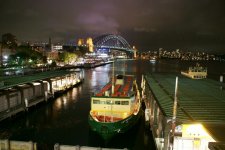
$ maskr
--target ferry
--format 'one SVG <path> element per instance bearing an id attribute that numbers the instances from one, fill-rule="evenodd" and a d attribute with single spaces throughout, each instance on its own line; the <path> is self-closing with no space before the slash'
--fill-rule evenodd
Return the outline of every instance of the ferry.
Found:
<path id="1" fill-rule="evenodd" d="M 132 75 L 117 75 L 98 92 L 91 97 L 91 109 L 89 115 L 89 123 L 91 130 L 97 132 L 106 141 L 108 141 L 117 134 L 124 133 L 133 127 L 138 121 L 141 115 L 141 110 L 140 95 L 136 81 L 135 77 Z"/>
<path id="2" fill-rule="evenodd" d="M 192 67 L 189 67 L 188 71 L 181 71 L 181 74 L 188 77 L 192 79 L 203 79 L 207 77 L 207 68 L 205 67 L 200 66 L 199 62 L 198 64 L 197 62 L 196 66 Z"/>
<path id="3" fill-rule="evenodd" d="M 151 57 L 150 60 L 151 63 L 155 63 L 156 61 L 156 57 Z"/>
<path id="4" fill-rule="evenodd" d="M 96 62 L 94 61 L 88 61 L 84 63 L 84 68 L 91 68 L 95 67 Z"/>
<path id="5" fill-rule="evenodd" d="M 96 67 L 110 63 L 112 62 L 108 62 L 102 59 L 94 59 L 92 60 L 86 60 L 84 64 L 84 68 L 92 68 Z"/>

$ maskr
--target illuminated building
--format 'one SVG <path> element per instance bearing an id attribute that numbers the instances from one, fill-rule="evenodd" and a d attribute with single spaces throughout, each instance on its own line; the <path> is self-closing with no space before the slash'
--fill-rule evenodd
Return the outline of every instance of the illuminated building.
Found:
<path id="1" fill-rule="evenodd" d="M 78 41 L 77 45 L 80 46 L 84 45 L 84 39 L 79 38 Z"/>
<path id="2" fill-rule="evenodd" d="M 53 50 L 62 50 L 63 48 L 63 46 L 61 45 L 53 45 Z"/>
<path id="3" fill-rule="evenodd" d="M 89 52 L 93 52 L 94 47 L 93 43 L 92 38 L 89 37 L 89 39 L 88 37 L 86 43 L 89 49 Z"/>

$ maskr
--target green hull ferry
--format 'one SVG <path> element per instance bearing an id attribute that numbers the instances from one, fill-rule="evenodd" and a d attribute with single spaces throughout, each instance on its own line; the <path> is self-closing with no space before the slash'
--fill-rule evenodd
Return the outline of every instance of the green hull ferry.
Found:
<path id="1" fill-rule="evenodd" d="M 136 82 L 136 79 L 131 75 L 117 75 L 114 80 L 114 77 L 111 82 L 107 83 L 102 89 L 91 97 L 91 108 L 89 116 L 89 123 L 91 130 L 98 133 L 106 141 L 108 141 L 116 135 L 122 133 L 124 133 L 133 127 L 139 120 L 141 116 L 141 109 L 140 96 Z"/>

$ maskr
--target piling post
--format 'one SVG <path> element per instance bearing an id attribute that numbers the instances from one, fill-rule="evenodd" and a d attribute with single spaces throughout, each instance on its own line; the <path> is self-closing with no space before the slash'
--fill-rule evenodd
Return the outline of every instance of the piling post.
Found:
<path id="1" fill-rule="evenodd" d="M 60 150 L 60 146 L 59 143 L 56 143 L 54 146 L 54 150 Z"/>
<path id="2" fill-rule="evenodd" d="M 25 110 L 26 110 L 26 106 L 24 97 L 24 93 L 23 88 L 19 87 L 20 86 L 15 86 L 16 89 L 18 89 L 21 95 L 21 99 L 24 109 Z"/>
<path id="3" fill-rule="evenodd" d="M 7 88 L 6 92 L 7 104 L 7 111 L 11 112 L 10 111 L 11 109 L 10 108 L 10 103 L 9 92 Z"/>
<path id="4" fill-rule="evenodd" d="M 221 75 L 220 78 L 220 82 L 221 84 L 220 89 L 223 90 L 223 75 Z"/>
<path id="5" fill-rule="evenodd" d="M 8 139 L 1 140 L 0 138 L 0 150 L 10 150 L 10 143 Z"/>
<path id="6" fill-rule="evenodd" d="M 44 81 L 40 80 L 38 81 L 41 85 L 41 90 L 42 96 L 43 96 L 45 101 L 47 101 L 47 94 L 44 87 Z"/>

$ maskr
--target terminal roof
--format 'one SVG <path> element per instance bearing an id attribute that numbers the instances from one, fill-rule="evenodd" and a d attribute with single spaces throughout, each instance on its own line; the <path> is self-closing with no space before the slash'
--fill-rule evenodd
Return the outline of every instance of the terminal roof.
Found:
<path id="1" fill-rule="evenodd" d="M 144 75 L 151 89 L 154 96 L 165 116 L 172 117 L 173 109 L 173 105 L 175 89 L 175 84 L 176 76 L 178 76 L 178 104 L 177 119 L 183 122 L 187 122 L 191 121 L 203 123 L 225 123 L 225 84 L 211 79 L 200 79 L 196 80 L 188 78 L 179 74 L 157 73 L 153 73 L 155 74 L 150 74 Z"/>
<path id="2" fill-rule="evenodd" d="M 72 73 L 70 72 L 74 72 L 76 71 L 62 70 L 55 70 L 51 71 L 41 72 L 38 73 L 26 75 L 14 76 L 1 76 L 0 78 L 0 82 L 2 82 L 5 84 L 1 86 L 0 85 L 0 90 L 3 89 L 9 88 L 17 85 L 27 83 L 36 81 L 41 80 L 53 78 L 66 75 Z"/>

